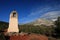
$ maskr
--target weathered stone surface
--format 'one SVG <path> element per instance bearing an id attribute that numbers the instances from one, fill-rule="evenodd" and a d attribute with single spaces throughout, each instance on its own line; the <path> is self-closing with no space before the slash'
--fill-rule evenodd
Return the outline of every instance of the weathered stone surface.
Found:
<path id="1" fill-rule="evenodd" d="M 18 15 L 16 11 L 15 10 L 11 12 L 10 16 L 9 25 L 8 32 L 19 32 L 18 27 Z"/>

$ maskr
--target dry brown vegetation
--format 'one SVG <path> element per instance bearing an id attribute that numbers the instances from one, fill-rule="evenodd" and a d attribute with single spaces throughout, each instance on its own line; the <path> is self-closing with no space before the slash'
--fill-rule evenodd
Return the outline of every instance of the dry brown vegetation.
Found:
<path id="1" fill-rule="evenodd" d="M 28 35 L 22 35 L 24 36 L 20 35 L 16 36 L 17 35 L 11 36 L 10 35 L 10 40 L 48 40 L 48 37 L 42 35 L 34 34 L 30 34 Z"/>

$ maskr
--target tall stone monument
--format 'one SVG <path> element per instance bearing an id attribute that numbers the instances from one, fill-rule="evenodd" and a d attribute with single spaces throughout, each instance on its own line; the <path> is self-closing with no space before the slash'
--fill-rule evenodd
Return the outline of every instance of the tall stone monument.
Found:
<path id="1" fill-rule="evenodd" d="M 11 12 L 9 21 L 9 25 L 8 32 L 19 32 L 18 27 L 18 15 L 16 11 L 15 10 Z"/>

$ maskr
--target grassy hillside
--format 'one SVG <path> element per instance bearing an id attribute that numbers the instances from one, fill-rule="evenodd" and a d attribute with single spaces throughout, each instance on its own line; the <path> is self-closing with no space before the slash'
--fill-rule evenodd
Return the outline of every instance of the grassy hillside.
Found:
<path id="1" fill-rule="evenodd" d="M 20 31 L 30 33 L 34 33 L 41 34 L 45 35 L 50 36 L 54 33 L 54 29 L 56 29 L 52 26 L 48 27 L 43 25 L 39 26 L 29 25 L 20 25 L 19 28 Z"/>
<path id="2" fill-rule="evenodd" d="M 26 25 L 19 25 L 19 32 L 20 32 L 33 33 L 41 34 L 48 35 L 53 35 L 51 34 L 55 31 L 54 30 L 53 26 L 48 27 L 43 25 L 39 26 L 30 25 L 24 24 Z M 9 23 L 1 21 L 0 22 L 0 30 L 3 30 L 8 28 L 8 25 Z"/>

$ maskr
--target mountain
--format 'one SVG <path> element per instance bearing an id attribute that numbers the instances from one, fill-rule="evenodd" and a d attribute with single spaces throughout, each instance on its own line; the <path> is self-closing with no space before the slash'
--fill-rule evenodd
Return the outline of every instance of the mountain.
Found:
<path id="1" fill-rule="evenodd" d="M 0 21 L 0 30 L 7 29 L 8 27 L 9 22 L 8 24 L 8 22 Z"/>
<path id="2" fill-rule="evenodd" d="M 0 24 L 8 24 L 8 22 L 0 21 Z"/>
<path id="3" fill-rule="evenodd" d="M 54 25 L 53 22 L 54 21 L 43 19 L 38 19 L 33 22 L 27 24 L 38 25 L 46 25 L 47 26 Z"/>

